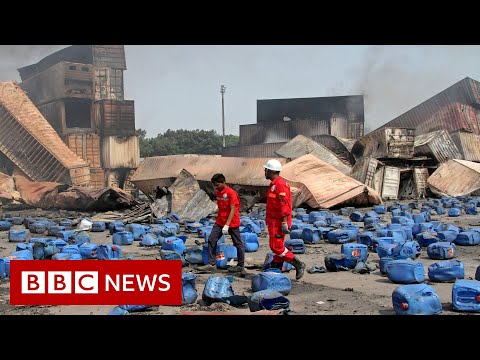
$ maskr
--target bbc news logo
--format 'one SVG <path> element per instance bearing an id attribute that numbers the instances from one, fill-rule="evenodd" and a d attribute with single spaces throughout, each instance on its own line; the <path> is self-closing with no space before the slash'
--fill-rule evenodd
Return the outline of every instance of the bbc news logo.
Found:
<path id="1" fill-rule="evenodd" d="M 15 305 L 117 305 L 121 304 L 142 305 L 182 305 L 182 266 L 181 261 L 169 260 L 145 260 L 109 261 L 87 260 L 81 261 L 67 260 L 63 261 L 41 260 L 10 261 L 10 304 Z"/>

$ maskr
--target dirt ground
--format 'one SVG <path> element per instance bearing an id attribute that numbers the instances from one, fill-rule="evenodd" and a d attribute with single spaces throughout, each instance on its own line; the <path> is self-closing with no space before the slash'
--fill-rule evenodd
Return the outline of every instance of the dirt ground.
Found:
<path id="1" fill-rule="evenodd" d="M 305 274 L 301 280 L 295 281 L 295 270 L 290 271 L 288 275 L 292 281 L 292 288 L 289 295 L 291 315 L 394 315 L 391 297 L 393 291 L 399 285 L 391 282 L 386 276 L 382 276 L 378 269 L 368 274 L 357 274 L 350 271 Z M 9 306 L 9 280 L 0 280 L 0 315 L 105 315 L 116 306 Z M 147 311 L 130 313 L 133 315 L 177 315 L 182 313 L 196 311 L 252 315 L 246 303 L 243 307 L 235 307 L 225 304 L 217 303 L 207 306 L 201 301 L 201 295 L 209 274 L 197 274 L 196 286 L 198 295 L 196 304 L 184 306 L 156 306 Z M 306 253 L 296 255 L 307 264 L 307 269 L 313 266 L 324 266 L 324 258 L 327 254 L 340 251 L 340 244 L 331 244 L 323 240 L 318 244 L 306 246 Z M 465 263 L 465 279 L 474 279 L 475 271 L 480 264 L 480 246 L 457 246 L 457 258 Z M 468 313 L 453 311 L 451 304 L 452 283 L 430 283 L 426 274 L 426 282 L 435 288 L 441 300 L 443 308 L 442 315 L 464 315 Z M 444 224 L 452 224 L 462 228 L 480 226 L 480 215 L 464 215 L 454 218 L 450 217 L 446 215 L 432 215 L 432 220 L 440 220 Z M 122 246 L 124 257 L 131 256 L 135 259 L 152 259 L 159 258 L 159 247 L 141 248 L 136 240 L 131 246 Z M 59 219 L 75 215 L 78 220 L 90 214 L 61 212 L 35 211 L 10 211 L 6 214 L 0 211 L 0 216 L 42 216 Z M 251 294 L 251 278 L 261 270 L 249 269 L 245 278 L 235 276 L 232 285 L 235 295 Z M 246 253 L 248 261 L 262 262 L 269 249 L 267 236 L 261 236 L 259 251 Z M 6 256 L 15 250 L 16 244 L 8 241 L 8 232 L 2 231 L 0 235 L 0 257 Z M 112 243 L 112 236 L 106 231 L 101 233 L 90 233 L 95 244 Z M 418 260 L 423 263 L 426 272 L 429 265 L 438 261 L 429 259 L 424 248 Z M 187 246 L 195 246 L 194 240 L 204 241 L 193 234 L 188 234 Z M 379 260 L 377 253 L 370 252 L 368 259 L 369 263 L 378 264 Z M 390 213 L 380 216 L 389 223 Z M 182 271 L 192 271 L 194 266 L 186 266 Z M 230 275 L 224 270 L 218 272 L 219 276 Z M 363 208 L 358 210 L 364 213 L 373 208 Z M 23 225 L 17 225 L 11 229 L 24 229 Z M 362 228 L 364 223 L 354 223 Z M 231 244 L 231 239 L 227 238 L 227 244 Z M 331 210 L 337 214 L 339 210 Z"/>

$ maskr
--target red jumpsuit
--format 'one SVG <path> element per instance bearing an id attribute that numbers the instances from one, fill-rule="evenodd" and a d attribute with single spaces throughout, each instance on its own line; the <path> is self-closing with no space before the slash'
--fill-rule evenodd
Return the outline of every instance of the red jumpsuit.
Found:
<path id="1" fill-rule="evenodd" d="M 290 229 L 292 222 L 292 201 L 290 187 L 288 183 L 280 176 L 279 176 L 272 181 L 271 182 L 268 191 L 266 205 L 266 224 L 268 228 L 269 238 L 269 246 L 274 255 L 273 262 L 280 263 L 289 262 L 296 256 L 284 246 L 285 235 L 282 230 L 282 219 L 284 216 L 288 216 L 287 223 Z"/>

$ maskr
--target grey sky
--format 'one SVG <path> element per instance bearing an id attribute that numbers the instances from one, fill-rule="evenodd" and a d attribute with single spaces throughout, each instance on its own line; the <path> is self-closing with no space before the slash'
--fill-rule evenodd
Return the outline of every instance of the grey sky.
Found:
<path id="1" fill-rule="evenodd" d="M 226 133 L 238 135 L 239 125 L 256 123 L 256 99 L 267 99 L 351 95 L 364 94 L 366 128 L 372 130 L 429 98 L 467 76 L 480 81 L 480 46 L 350 46 L 342 45 L 334 46 L 312 45 L 306 46 L 234 45 L 196 46 L 176 45 L 125 45 L 127 68 L 124 74 L 125 98 L 135 102 L 136 127 L 147 130 L 147 136 L 152 137 L 169 129 L 214 129 L 221 134 L 221 103 L 220 84 L 226 85 L 225 104 Z M 1 45 L 0 81 L 16 80 L 21 81 L 16 68 L 34 63 L 53 52 L 66 46 L 41 45 L 27 46 Z"/>

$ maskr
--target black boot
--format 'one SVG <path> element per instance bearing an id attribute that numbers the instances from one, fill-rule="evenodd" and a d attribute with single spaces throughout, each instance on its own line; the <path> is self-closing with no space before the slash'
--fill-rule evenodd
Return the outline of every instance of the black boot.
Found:
<path id="1" fill-rule="evenodd" d="M 305 267 L 306 269 L 306 264 L 301 261 L 295 256 L 291 261 L 290 263 L 295 267 L 296 271 L 296 280 L 298 280 L 304 275 Z"/>

